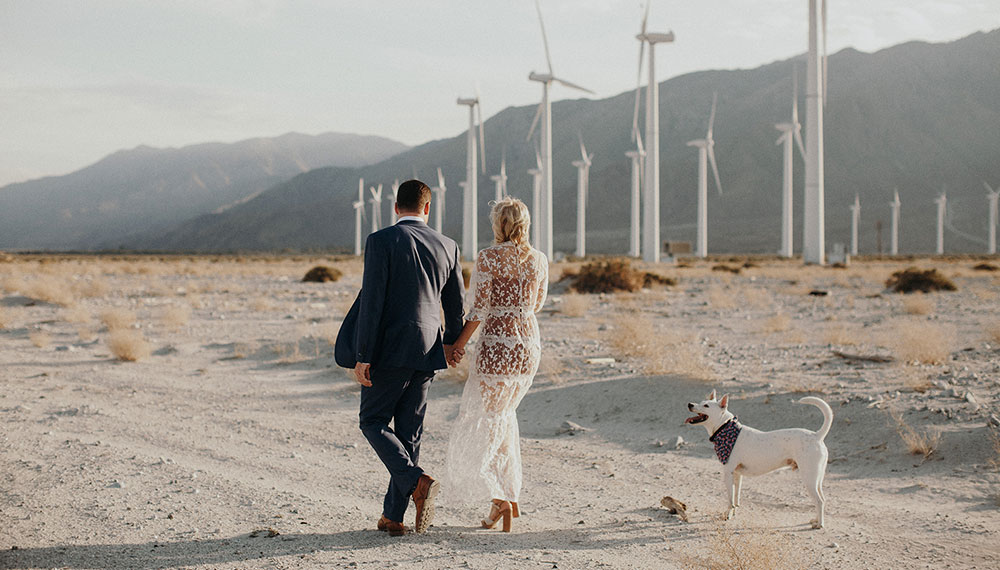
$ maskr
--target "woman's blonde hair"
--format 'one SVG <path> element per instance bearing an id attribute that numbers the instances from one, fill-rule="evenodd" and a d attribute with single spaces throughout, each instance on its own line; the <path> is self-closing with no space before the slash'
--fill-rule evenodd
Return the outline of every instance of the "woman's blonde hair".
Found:
<path id="1" fill-rule="evenodd" d="M 527 245 L 529 240 L 530 216 L 528 208 L 521 200 L 511 197 L 507 197 L 493 204 L 490 214 L 490 218 L 496 243 L 512 242 L 519 245 Z"/>

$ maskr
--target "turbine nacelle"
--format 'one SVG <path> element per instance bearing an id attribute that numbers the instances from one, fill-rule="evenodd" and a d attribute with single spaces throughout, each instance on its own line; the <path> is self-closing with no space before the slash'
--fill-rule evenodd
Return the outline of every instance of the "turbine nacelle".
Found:
<path id="1" fill-rule="evenodd" d="M 647 32 L 641 33 L 636 36 L 636 39 L 652 44 L 663 43 L 671 43 L 675 41 L 675 37 L 674 32 L 670 31 L 666 33 L 653 33 Z"/>

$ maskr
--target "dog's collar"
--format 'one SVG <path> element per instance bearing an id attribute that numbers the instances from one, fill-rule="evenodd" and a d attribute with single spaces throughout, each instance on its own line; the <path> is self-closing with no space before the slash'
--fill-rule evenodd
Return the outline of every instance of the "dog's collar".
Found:
<path id="1" fill-rule="evenodd" d="M 709 439 L 714 445 L 714 449 L 718 458 L 723 464 L 727 463 L 734 446 L 742 428 L 743 427 L 735 416 L 717 429 Z"/>

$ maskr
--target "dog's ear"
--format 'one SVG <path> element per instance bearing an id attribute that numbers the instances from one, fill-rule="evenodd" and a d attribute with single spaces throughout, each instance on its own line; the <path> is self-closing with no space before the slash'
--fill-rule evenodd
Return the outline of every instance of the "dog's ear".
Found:
<path id="1" fill-rule="evenodd" d="M 706 397 L 707 400 L 711 400 L 712 401 L 716 400 L 716 390 L 713 389 L 711 393 Z"/>
<path id="2" fill-rule="evenodd" d="M 728 405 L 728 394 L 725 395 L 724 394 L 720 402 L 720 406 L 722 409 L 726 409 Z"/>

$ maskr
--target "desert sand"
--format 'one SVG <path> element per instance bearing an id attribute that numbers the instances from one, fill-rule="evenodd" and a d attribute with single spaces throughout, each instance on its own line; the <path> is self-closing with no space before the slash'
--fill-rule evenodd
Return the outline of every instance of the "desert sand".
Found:
<path id="1" fill-rule="evenodd" d="M 968 259 L 862 260 L 843 270 L 763 259 L 735 274 L 711 269 L 720 262 L 739 269 L 742 259 L 649 268 L 677 280 L 677 285 L 609 295 L 574 295 L 558 277 L 580 264 L 554 264 L 550 299 L 540 317 L 545 362 L 519 412 L 525 471 L 521 513 L 511 534 L 477 528 L 488 506 L 441 503 L 428 533 L 394 538 L 374 530 L 388 476 L 357 428 L 359 388 L 332 360 L 331 341 L 361 282 L 359 261 L 327 258 L 142 258 L 10 256 L 0 267 L 0 568 L 998 568 L 1000 560 L 1000 279 Z M 810 530 L 813 509 L 795 472 L 787 470 L 744 481 L 743 504 L 735 519 L 725 522 L 720 468 L 703 427 L 685 425 L 687 402 L 701 400 L 713 388 L 729 394 L 741 422 L 762 429 L 821 426 L 819 410 L 793 402 L 806 394 L 823 397 L 835 412 L 826 480 L 826 529 Z M 431 391 L 421 463 L 430 474 L 442 473 L 449 431 L 461 396 L 462 367 L 440 374 Z M 959 291 L 905 296 L 883 290 L 889 274 L 909 265 L 937 269 L 954 280 Z M 337 283 L 301 283 L 300 278 L 316 264 L 332 265 L 345 273 Z M 687 523 L 659 504 L 666 495 L 687 504 Z"/>

